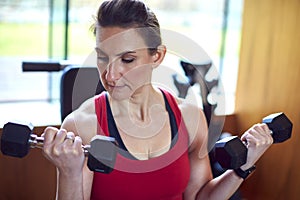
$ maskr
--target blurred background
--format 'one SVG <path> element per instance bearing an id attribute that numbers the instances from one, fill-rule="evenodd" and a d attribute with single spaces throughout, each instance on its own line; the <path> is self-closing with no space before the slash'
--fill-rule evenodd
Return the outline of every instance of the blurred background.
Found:
<path id="1" fill-rule="evenodd" d="M 257 170 L 242 185 L 240 189 L 243 199 L 252 199 L 283 200 L 288 199 L 297 200 L 300 196 L 300 151 L 299 147 L 300 117 L 300 95 L 299 91 L 300 77 L 300 0 L 144 0 L 157 15 L 163 29 L 168 29 L 182 34 L 200 46 L 207 52 L 215 66 L 224 86 L 224 94 L 226 101 L 225 122 L 223 130 L 239 136 L 252 125 L 261 121 L 264 116 L 276 112 L 284 112 L 293 123 L 293 130 L 291 139 L 281 144 L 273 144 L 257 163 Z M 95 38 L 89 29 L 93 21 L 93 17 L 102 1 L 84 0 L 0 0 L 0 127 L 12 119 L 31 121 L 36 127 L 35 132 L 41 134 L 46 125 L 54 125 L 59 127 L 60 123 L 59 85 L 62 72 L 22 72 L 22 60 L 69 60 L 79 64 L 84 63 L 87 57 L 93 50 L 95 46 Z M 55 168 L 44 158 L 39 150 L 32 150 L 25 159 L 18 159 L 0 155 L 0 199 L 54 199 L 55 193 Z M 165 63 L 180 72 L 179 58 L 175 56 L 169 56 Z"/>
<path id="2" fill-rule="evenodd" d="M 0 127 L 8 120 L 16 117 L 20 120 L 27 120 L 37 125 L 59 124 L 59 88 L 61 72 L 22 72 L 21 61 L 44 61 L 48 59 L 57 60 L 70 60 L 74 63 L 82 64 L 95 47 L 95 38 L 90 30 L 98 7 L 102 1 L 86 0 L 50 0 L 46 1 L 34 0 L 1 0 L 0 5 L 0 77 L 0 112 L 5 114 L 0 117 Z M 226 89 L 226 95 L 228 99 L 227 112 L 232 113 L 234 109 L 234 98 L 236 85 L 239 54 L 243 0 L 217 0 L 211 1 L 199 0 L 195 1 L 189 0 L 146 0 L 147 5 L 156 13 L 162 28 L 178 32 L 198 44 L 209 55 L 222 78 Z M 171 66 L 177 71 L 181 69 L 179 65 L 179 58 L 174 56 L 164 62 Z M 42 111 L 46 114 L 41 117 L 37 113 Z M 17 117 L 14 111 L 19 112 Z"/>

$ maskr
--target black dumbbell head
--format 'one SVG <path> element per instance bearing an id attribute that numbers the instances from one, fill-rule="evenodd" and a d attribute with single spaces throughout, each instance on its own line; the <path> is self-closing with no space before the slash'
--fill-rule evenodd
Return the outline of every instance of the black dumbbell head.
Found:
<path id="1" fill-rule="evenodd" d="M 272 138 L 273 136 L 274 143 L 278 143 L 283 142 L 291 137 L 292 129 L 293 124 L 292 123 L 287 117 L 284 113 L 274 113 L 276 114 L 272 114 L 264 118 L 262 122 L 267 124 L 269 128 L 272 132 Z"/>
<path id="2" fill-rule="evenodd" d="M 10 122 L 4 125 L 2 134 L 1 139 L 1 152 L 5 155 L 16 157 L 20 157 L 21 158 L 27 155 L 30 147 L 29 142 L 30 136 L 34 127 L 30 124 L 18 124 Z"/>
<path id="3" fill-rule="evenodd" d="M 90 144 L 90 148 L 88 150 L 89 154 L 88 155 L 88 162 L 87 164 L 89 169 L 92 171 L 104 173 L 108 173 L 112 172 L 113 169 L 115 164 L 117 149 L 114 138 L 98 135 L 96 135 L 92 140 Z"/>
<path id="4" fill-rule="evenodd" d="M 224 169 L 236 169 L 240 167 L 242 165 L 246 163 L 247 159 L 247 149 L 246 147 L 237 136 L 230 136 L 232 137 L 227 137 L 223 139 L 218 141 L 215 145 L 215 153 L 216 159 L 219 163 Z"/>

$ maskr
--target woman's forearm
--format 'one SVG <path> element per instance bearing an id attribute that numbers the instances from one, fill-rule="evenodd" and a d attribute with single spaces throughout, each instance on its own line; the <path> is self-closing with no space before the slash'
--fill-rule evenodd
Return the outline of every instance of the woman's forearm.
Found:
<path id="1" fill-rule="evenodd" d="M 61 174 L 60 175 L 58 171 L 57 188 L 57 200 L 82 200 L 84 199 L 83 194 L 83 178 L 82 174 L 75 176 L 69 176 Z"/>
<path id="2" fill-rule="evenodd" d="M 204 186 L 198 194 L 196 199 L 199 200 L 207 199 L 220 200 L 225 200 L 230 198 L 239 187 L 243 181 L 243 179 L 237 176 L 233 170 L 228 170 L 221 175 L 220 176 L 213 179 Z"/>

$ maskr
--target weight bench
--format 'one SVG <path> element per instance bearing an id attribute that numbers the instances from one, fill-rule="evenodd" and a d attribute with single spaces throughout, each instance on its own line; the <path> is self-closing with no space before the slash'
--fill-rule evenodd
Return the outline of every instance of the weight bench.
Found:
<path id="1" fill-rule="evenodd" d="M 60 90 L 60 95 L 61 117 L 61 121 L 63 121 L 65 117 L 80 106 L 87 99 L 104 91 L 104 87 L 102 86 L 97 68 L 93 67 L 77 67 L 71 66 L 64 69 L 61 79 Z"/>

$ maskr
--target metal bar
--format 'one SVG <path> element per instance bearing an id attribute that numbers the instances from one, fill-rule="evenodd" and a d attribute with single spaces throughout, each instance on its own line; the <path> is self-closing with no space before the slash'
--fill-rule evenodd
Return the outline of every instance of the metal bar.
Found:
<path id="1" fill-rule="evenodd" d="M 228 27 L 228 23 L 229 5 L 229 0 L 224 0 L 223 18 L 222 30 L 221 37 L 220 56 L 219 71 L 220 75 L 222 76 L 223 67 L 224 61 L 225 52 L 226 44 L 227 31 Z"/>
<path id="2" fill-rule="evenodd" d="M 65 43 L 64 50 L 64 59 L 67 60 L 68 58 L 68 43 L 69 45 L 68 40 L 69 36 L 68 32 L 69 28 L 69 13 L 70 1 L 68 0 L 66 0 L 65 11 L 65 33 L 64 35 L 65 41 L 64 45 Z"/>

